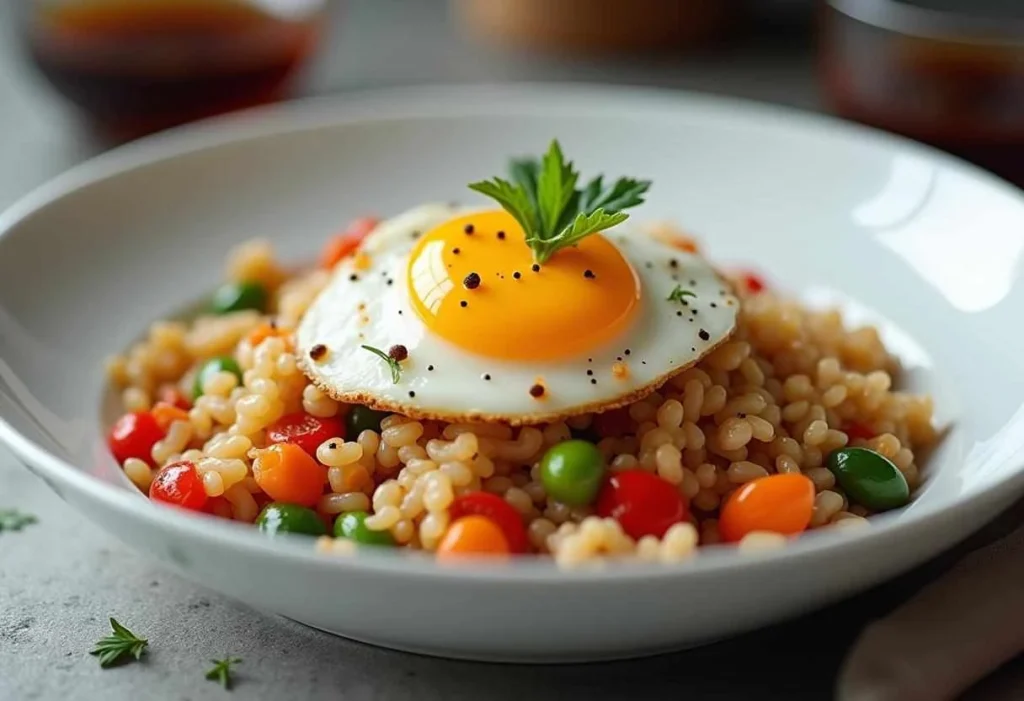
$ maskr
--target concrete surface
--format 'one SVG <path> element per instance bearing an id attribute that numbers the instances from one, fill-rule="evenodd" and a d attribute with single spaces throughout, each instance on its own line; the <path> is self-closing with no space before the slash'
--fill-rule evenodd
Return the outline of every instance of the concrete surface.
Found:
<path id="1" fill-rule="evenodd" d="M 37 515 L 41 521 L 19 533 L 0 533 L 0 701 L 172 699 L 187 701 L 232 698 L 277 701 L 284 699 L 405 700 L 552 699 L 828 699 L 845 649 L 865 622 L 884 613 L 939 573 L 962 553 L 1020 524 L 1024 511 L 1020 505 L 969 542 L 911 574 L 868 593 L 802 619 L 710 647 L 627 663 L 526 668 L 445 661 L 386 651 L 332 637 L 250 609 L 171 574 L 93 526 L 59 500 L 0 447 L 0 508 L 15 507 Z M 733 94 L 814 109 L 817 103 L 810 49 L 804 39 L 783 38 L 755 44 L 728 57 L 657 58 L 612 63 L 515 55 L 475 46 L 461 39 L 446 23 L 442 1 L 350 0 L 330 44 L 305 81 L 304 92 L 317 93 L 404 83 L 521 80 L 582 80 L 665 85 Z M 36 82 L 21 62 L 11 35 L 10 4 L 0 2 L 0 209 L 28 190 L 101 149 L 57 99 Z M 111 615 L 150 640 L 150 653 L 144 663 L 103 671 L 86 651 L 106 632 Z M 1018 659 L 968 694 L 974 701 L 1024 698 L 1024 660 Z M 233 697 L 203 677 L 210 657 L 242 656 Z M 397 23 L 416 24 L 416 32 L 390 33 Z"/>

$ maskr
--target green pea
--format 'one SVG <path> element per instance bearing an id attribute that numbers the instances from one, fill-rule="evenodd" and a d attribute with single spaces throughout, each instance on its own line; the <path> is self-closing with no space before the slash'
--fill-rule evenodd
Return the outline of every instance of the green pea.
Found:
<path id="1" fill-rule="evenodd" d="M 279 533 L 293 533 L 314 536 L 326 535 L 327 530 L 325 525 L 316 512 L 311 509 L 293 504 L 273 502 L 265 506 L 257 518 L 256 523 L 259 530 L 270 535 L 275 535 Z"/>
<path id="2" fill-rule="evenodd" d="M 551 447 L 541 459 L 541 479 L 547 494 L 557 501 L 573 506 L 587 505 L 593 502 L 600 488 L 604 474 L 603 456 L 593 443 L 582 440 L 569 440 Z"/>
<path id="3" fill-rule="evenodd" d="M 355 440 L 363 430 L 372 430 L 380 433 L 380 426 L 382 419 L 390 415 L 391 412 L 377 411 L 361 405 L 356 405 L 351 408 L 346 418 L 346 436 L 351 440 Z"/>
<path id="4" fill-rule="evenodd" d="M 266 309 L 268 296 L 267 291 L 263 285 L 253 282 L 238 282 L 236 283 L 227 283 L 216 290 L 211 298 L 210 307 L 215 314 L 223 314 L 244 310 L 254 310 L 262 312 Z"/>
<path id="5" fill-rule="evenodd" d="M 198 399 L 203 393 L 203 385 L 208 377 L 215 373 L 224 371 L 233 373 L 238 379 L 240 384 L 242 381 L 242 372 L 237 362 L 231 356 L 220 356 L 208 360 L 202 364 L 196 374 L 193 386 L 193 399 Z"/>
<path id="6" fill-rule="evenodd" d="M 352 540 L 360 544 L 376 546 L 393 546 L 395 542 L 389 531 L 375 531 L 368 528 L 365 524 L 365 520 L 369 517 L 368 513 L 361 511 L 354 511 L 341 514 L 336 519 L 334 525 L 334 537 Z"/>
<path id="7" fill-rule="evenodd" d="M 860 447 L 838 449 L 829 454 L 827 462 L 828 469 L 834 474 L 838 483 L 852 500 L 874 511 L 882 511 L 900 507 L 908 503 L 910 496 L 909 486 L 904 476 L 890 460 L 875 451 Z"/>

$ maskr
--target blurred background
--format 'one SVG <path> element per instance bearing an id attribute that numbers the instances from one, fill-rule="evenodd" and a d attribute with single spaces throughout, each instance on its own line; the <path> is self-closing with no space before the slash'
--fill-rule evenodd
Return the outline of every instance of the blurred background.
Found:
<path id="1" fill-rule="evenodd" d="M 278 100 L 405 84 L 520 81 L 579 81 L 683 88 L 757 99 L 828 112 L 935 144 L 1024 185 L 1024 102 L 1024 0 L 5 0 L 0 8 L 0 31 L 6 32 L 0 52 L 0 156 L 32 155 L 31 174 L 19 178 L 18 188 L 115 144 L 199 118 Z"/>

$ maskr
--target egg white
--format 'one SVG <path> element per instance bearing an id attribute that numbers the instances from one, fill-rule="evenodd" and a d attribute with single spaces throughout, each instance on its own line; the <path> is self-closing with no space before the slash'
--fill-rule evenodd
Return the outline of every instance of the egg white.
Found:
<path id="1" fill-rule="evenodd" d="M 511 361 L 472 354 L 433 334 L 420 320 L 409 299 L 406 281 L 408 258 L 417 236 L 466 211 L 441 204 L 427 204 L 382 223 L 364 242 L 362 249 L 369 257 L 369 268 L 358 270 L 352 257 L 339 263 L 330 281 L 305 314 L 295 334 L 301 367 L 310 380 L 333 398 L 415 417 L 453 421 L 499 421 L 515 425 L 543 423 L 577 414 L 614 408 L 646 396 L 672 376 L 693 365 L 732 334 L 740 304 L 717 272 L 699 256 L 681 251 L 640 232 L 617 229 L 608 235 L 634 267 L 642 284 L 642 300 L 634 321 L 618 339 L 578 357 L 555 361 Z M 398 382 L 394 383 L 389 365 L 362 345 L 374 346 L 386 353 L 391 346 L 402 345 L 409 351 Z M 695 293 L 685 304 L 667 299 L 677 284 Z M 310 349 L 321 344 L 328 351 L 316 360 L 310 358 Z M 539 383 L 546 388 L 543 397 L 531 396 L 530 387 Z M 627 367 L 625 376 L 614 376 L 612 367 L 619 362 Z"/>

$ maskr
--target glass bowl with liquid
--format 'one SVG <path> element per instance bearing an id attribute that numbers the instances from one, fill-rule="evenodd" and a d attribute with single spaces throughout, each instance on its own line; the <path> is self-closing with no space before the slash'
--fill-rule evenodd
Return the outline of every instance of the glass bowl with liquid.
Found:
<path id="1" fill-rule="evenodd" d="M 821 41 L 820 66 L 824 97 L 838 115 L 918 139 L 964 157 L 1017 183 L 1024 184 L 1024 0 L 829 0 L 825 5 Z"/>
<path id="2" fill-rule="evenodd" d="M 298 71 L 312 55 L 321 34 L 326 0 L 29 0 L 22 5 L 21 35 L 31 63 L 55 90 L 75 105 L 102 133 L 117 138 L 129 138 L 207 116 L 273 101 L 284 96 Z"/>

